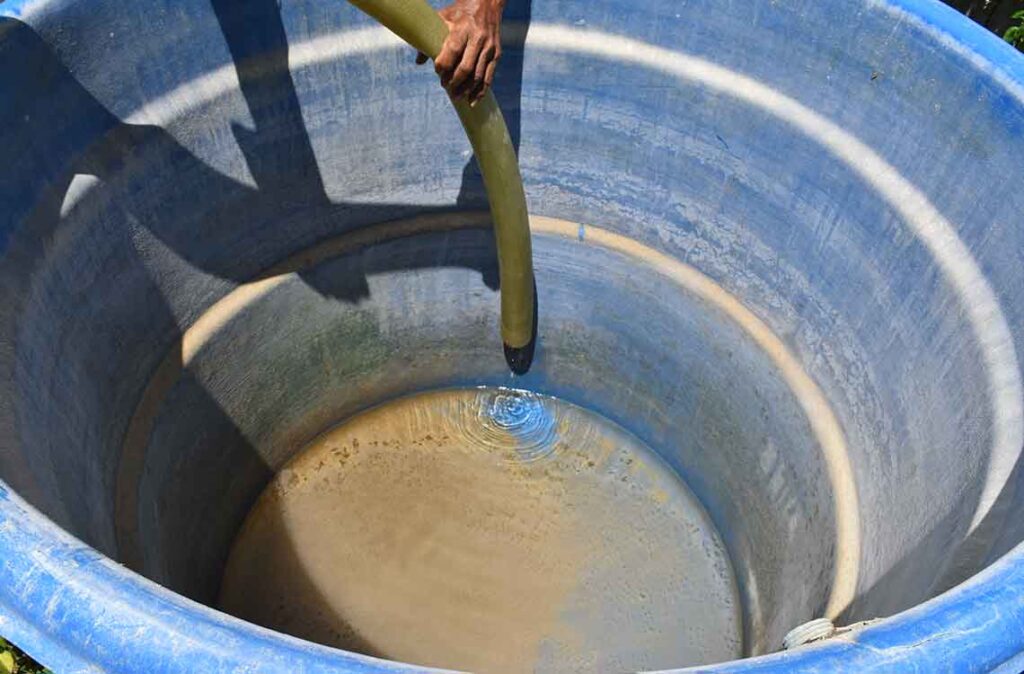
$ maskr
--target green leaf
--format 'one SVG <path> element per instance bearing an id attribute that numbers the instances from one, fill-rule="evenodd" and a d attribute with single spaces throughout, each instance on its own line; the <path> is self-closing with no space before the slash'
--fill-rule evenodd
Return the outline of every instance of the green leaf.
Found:
<path id="1" fill-rule="evenodd" d="M 16 666 L 13 653 L 5 650 L 6 651 L 0 652 L 0 674 L 14 674 L 16 670 Z"/>

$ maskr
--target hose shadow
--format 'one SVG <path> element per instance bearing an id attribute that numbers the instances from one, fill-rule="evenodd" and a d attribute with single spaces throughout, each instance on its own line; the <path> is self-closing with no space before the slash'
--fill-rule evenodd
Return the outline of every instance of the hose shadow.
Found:
<path id="1" fill-rule="evenodd" d="M 183 310 L 164 290 L 182 269 L 206 306 L 235 285 L 259 278 L 283 258 L 317 244 L 324 237 L 313 232 L 290 240 L 252 238 L 254 216 L 271 223 L 304 218 L 330 223 L 336 233 L 415 215 L 452 212 L 453 207 L 411 203 L 339 202 L 328 198 L 288 67 L 288 42 L 276 0 L 210 0 L 255 126 L 231 128 L 256 187 L 227 176 L 203 162 L 160 126 L 123 122 L 90 93 L 30 25 L 12 17 L 0 17 L 0 62 L 18 64 L 18 68 L 0 68 L 0 104 L 10 156 L 17 158 L 0 179 L 0 245 L 5 257 L 0 273 L 0 422 L 0 472 L 13 487 L 61 525 L 109 556 L 118 557 L 116 477 L 130 420 L 148 382 L 168 354 L 181 360 L 180 339 L 195 309 Z M 204 602 L 212 601 L 233 534 L 274 469 L 212 395 L 203 396 L 200 383 L 186 370 L 177 385 L 193 392 L 189 413 L 202 422 L 203 436 L 186 440 L 156 491 L 136 494 L 134 518 L 152 530 L 139 541 L 162 541 L 157 547 L 175 552 L 156 567 L 137 569 L 185 595 Z M 370 296 L 366 274 L 451 264 L 451 257 L 375 259 L 372 269 L 350 269 L 344 284 L 324 279 L 313 270 L 295 272 L 311 289 L 342 302 L 357 302 Z M 496 90 L 518 146 L 521 58 L 513 47 L 500 66 Z M 455 210 L 486 203 L 478 170 L 465 176 Z M 471 255 L 463 259 L 492 290 L 499 287 L 495 254 L 490 262 Z M 94 265 L 92 285 L 61 297 L 62 283 L 72 282 L 86 264 Z M 52 282 L 41 303 L 37 286 L 44 276 Z M 153 474 L 150 454 L 139 469 Z M 197 203 L 197 195 L 217 195 L 210 203 Z M 478 191 L 480 200 L 461 197 Z"/>

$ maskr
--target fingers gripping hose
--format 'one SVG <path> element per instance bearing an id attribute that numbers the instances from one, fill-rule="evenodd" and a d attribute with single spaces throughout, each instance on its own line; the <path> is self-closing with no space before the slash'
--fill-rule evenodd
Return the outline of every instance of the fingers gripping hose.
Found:
<path id="1" fill-rule="evenodd" d="M 501 300 L 501 329 L 507 363 L 514 372 L 523 373 L 530 367 L 536 335 L 536 303 L 529 224 L 524 191 L 515 153 L 503 116 L 492 93 L 488 92 L 473 108 L 465 100 L 452 100 L 471 144 L 482 174 L 491 210 L 498 256 Z M 352 4 L 373 17 L 417 50 L 433 58 L 437 56 L 448 33 L 447 25 L 424 0 L 350 0 Z"/>

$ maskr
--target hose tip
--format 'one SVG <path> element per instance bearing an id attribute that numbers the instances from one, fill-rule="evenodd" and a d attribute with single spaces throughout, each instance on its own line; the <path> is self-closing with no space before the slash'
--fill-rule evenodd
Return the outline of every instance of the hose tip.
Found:
<path id="1" fill-rule="evenodd" d="M 513 347 L 503 343 L 504 353 L 507 365 L 514 374 L 519 375 L 527 374 L 532 364 L 535 350 L 536 338 L 533 338 L 526 346 L 520 347 Z"/>
<path id="2" fill-rule="evenodd" d="M 533 362 L 538 335 L 538 298 L 536 285 L 534 281 L 533 286 L 532 319 L 532 329 L 529 341 L 526 345 L 519 347 L 512 347 L 507 342 L 503 342 L 504 352 L 506 363 L 514 375 L 523 375 L 528 372 Z"/>

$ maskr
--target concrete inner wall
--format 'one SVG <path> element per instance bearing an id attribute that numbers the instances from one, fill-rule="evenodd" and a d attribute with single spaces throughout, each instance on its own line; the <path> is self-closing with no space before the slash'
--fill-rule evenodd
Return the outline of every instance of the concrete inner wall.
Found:
<path id="1" fill-rule="evenodd" d="M 623 236 L 700 273 L 757 318 L 827 401 L 828 411 L 811 409 L 763 346 L 731 318 L 674 284 L 647 259 L 544 233 L 536 237 L 543 349 L 530 385 L 603 412 L 665 454 L 702 500 L 730 548 L 745 604 L 748 650 L 774 650 L 788 628 L 825 612 L 851 621 L 905 609 L 971 573 L 1021 538 L 1017 493 L 1024 235 L 1017 223 L 1024 199 L 1004 177 L 1018 172 L 1024 114 L 1020 101 L 895 8 L 876 2 L 643 2 L 511 2 L 498 95 L 518 143 L 531 211 Z M 152 412 L 155 423 L 126 459 L 134 414 L 164 359 L 189 355 L 181 337 L 219 300 L 296 253 L 367 226 L 415 215 L 481 209 L 486 203 L 456 119 L 429 72 L 413 68 L 410 54 L 342 2 L 179 2 L 58 2 L 16 5 L 0 23 L 0 61 L 20 65 L 0 71 L 1 144 L 15 160 L 0 167 L 0 476 L 52 518 L 96 548 L 197 599 L 209 599 L 233 529 L 268 476 L 302 441 L 343 415 L 392 396 L 427 387 L 502 380 L 491 250 L 486 234 L 473 228 L 374 245 L 290 275 L 206 341 Z M 832 414 L 842 432 L 838 462 L 814 426 Z M 842 491 L 844 465 L 854 496 Z"/>

